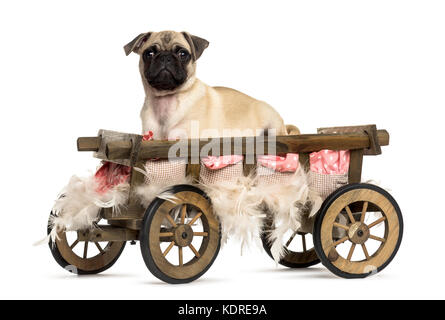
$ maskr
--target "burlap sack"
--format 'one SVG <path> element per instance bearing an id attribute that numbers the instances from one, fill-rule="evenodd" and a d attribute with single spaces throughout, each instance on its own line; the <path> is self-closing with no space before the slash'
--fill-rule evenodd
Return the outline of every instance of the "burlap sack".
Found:
<path id="1" fill-rule="evenodd" d="M 322 199 L 324 199 L 337 189 L 347 184 L 348 182 L 348 173 L 342 174 L 323 174 L 312 171 L 309 171 L 308 178 L 309 187 L 318 193 Z"/>
<path id="2" fill-rule="evenodd" d="M 258 163 L 257 170 L 257 180 L 259 185 L 264 184 L 274 184 L 285 185 L 290 183 L 294 177 L 295 176 L 295 172 L 279 172 L 269 168 L 263 166 L 259 164 Z"/>
<path id="3" fill-rule="evenodd" d="M 232 164 L 220 169 L 215 170 L 209 169 L 203 164 L 201 164 L 200 173 L 199 179 L 201 183 L 206 184 L 214 184 L 220 182 L 225 182 L 236 181 L 238 178 L 243 176 L 243 163 L 242 161 L 235 164 Z"/>
<path id="4" fill-rule="evenodd" d="M 148 184 L 163 184 L 167 185 L 174 184 L 178 181 L 183 181 L 186 174 L 186 160 L 181 159 L 179 160 L 150 160 L 145 163 L 145 167 L 146 175 L 145 182 Z"/>

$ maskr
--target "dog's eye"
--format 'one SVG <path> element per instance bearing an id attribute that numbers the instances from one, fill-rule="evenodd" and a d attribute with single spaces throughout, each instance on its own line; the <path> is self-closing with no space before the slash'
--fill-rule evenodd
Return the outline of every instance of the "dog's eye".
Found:
<path id="1" fill-rule="evenodd" d="M 178 56 L 182 59 L 186 59 L 188 57 L 189 53 L 184 49 L 180 49 L 178 52 Z"/>
<path id="2" fill-rule="evenodd" d="M 149 49 L 145 51 L 144 50 L 143 57 L 145 61 L 153 57 L 155 53 L 154 50 L 150 49 Z"/>

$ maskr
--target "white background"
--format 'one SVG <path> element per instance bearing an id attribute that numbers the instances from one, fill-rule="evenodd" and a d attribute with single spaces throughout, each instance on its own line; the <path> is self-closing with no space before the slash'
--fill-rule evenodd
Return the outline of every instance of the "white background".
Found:
<path id="1" fill-rule="evenodd" d="M 165 299 L 232 298 L 236 299 L 377 298 L 445 298 L 443 234 L 444 226 L 443 109 L 445 105 L 445 5 L 439 1 L 169 1 L 2 1 L 0 5 L 0 34 L 1 179 L 2 221 L 0 247 L 0 298 L 120 298 Z M 144 265 L 138 246 L 127 246 L 118 262 L 106 272 L 97 276 L 78 277 L 68 273 L 57 265 L 46 246 L 32 247 L 33 242 L 45 236 L 46 223 L 53 200 L 72 174 L 85 174 L 98 164 L 90 153 L 77 153 L 75 145 L 76 137 L 95 135 L 99 128 L 140 133 L 139 113 L 144 97 L 135 55 L 125 57 L 122 46 L 142 32 L 165 29 L 185 30 L 209 40 L 210 46 L 198 62 L 198 77 L 210 85 L 224 85 L 243 91 L 274 106 L 288 122 L 298 125 L 303 133 L 314 133 L 317 127 L 374 123 L 390 132 L 392 140 L 381 156 L 365 158 L 363 178 L 380 180 L 400 204 L 406 221 L 404 239 L 397 257 L 381 274 L 362 280 L 346 280 L 335 277 L 321 264 L 306 270 L 290 270 L 276 266 L 266 254 L 254 249 L 240 256 L 240 243 L 231 243 L 221 251 L 214 265 L 200 280 L 187 285 L 175 286 L 164 284 L 152 276 Z"/>

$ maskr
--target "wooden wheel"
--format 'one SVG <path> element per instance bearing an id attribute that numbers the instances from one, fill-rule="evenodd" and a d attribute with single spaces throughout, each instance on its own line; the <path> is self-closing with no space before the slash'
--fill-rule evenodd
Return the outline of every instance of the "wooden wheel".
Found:
<path id="1" fill-rule="evenodd" d="M 314 243 L 317 254 L 325 266 L 336 275 L 346 278 L 362 278 L 378 272 L 385 268 L 395 256 L 401 243 L 403 231 L 403 221 L 401 212 L 396 202 L 388 192 L 374 185 L 366 184 L 351 184 L 339 189 L 327 198 L 317 216 L 314 227 Z"/>
<path id="2" fill-rule="evenodd" d="M 314 248 L 309 242 L 310 240 L 306 233 L 290 230 L 283 245 L 286 247 L 286 253 L 278 263 L 282 265 L 291 268 L 305 268 L 320 263 Z M 268 220 L 261 236 L 263 247 L 267 254 L 273 259 L 271 251 L 271 245 L 269 241 L 268 236 L 272 228 L 270 219 Z"/>
<path id="3" fill-rule="evenodd" d="M 78 232 L 73 231 L 63 232 L 58 233 L 59 240 L 58 238 L 54 243 L 50 242 L 49 246 L 53 256 L 58 264 L 68 271 L 79 275 L 88 274 L 96 274 L 104 271 L 111 267 L 117 260 L 121 254 L 125 246 L 126 242 L 99 242 L 79 241 Z M 50 226 L 48 228 L 48 235 L 51 231 Z"/>
<path id="4" fill-rule="evenodd" d="M 211 204 L 204 192 L 197 188 L 189 185 L 179 185 L 173 187 L 170 192 L 174 195 L 175 199 L 171 201 L 157 198 L 150 204 L 145 214 L 140 235 L 141 250 L 145 262 L 149 270 L 158 278 L 168 283 L 183 283 L 190 282 L 200 277 L 208 270 L 215 260 L 220 248 L 220 229 L 219 222 L 213 214 Z"/>

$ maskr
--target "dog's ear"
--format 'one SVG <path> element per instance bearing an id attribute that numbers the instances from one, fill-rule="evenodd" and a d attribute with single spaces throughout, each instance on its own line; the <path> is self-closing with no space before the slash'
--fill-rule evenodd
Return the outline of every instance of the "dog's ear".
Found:
<path id="1" fill-rule="evenodd" d="M 196 61 L 202 54 L 205 49 L 209 46 L 209 42 L 206 40 L 202 38 L 192 35 L 187 32 L 182 32 L 183 35 L 189 44 L 191 48 L 193 60 Z"/>
<path id="2" fill-rule="evenodd" d="M 145 33 L 142 33 L 140 34 L 130 42 L 124 46 L 124 50 L 126 55 L 128 56 L 131 52 L 135 52 L 138 53 L 138 51 L 142 45 L 146 42 L 152 33 L 153 32 L 149 32 Z"/>

